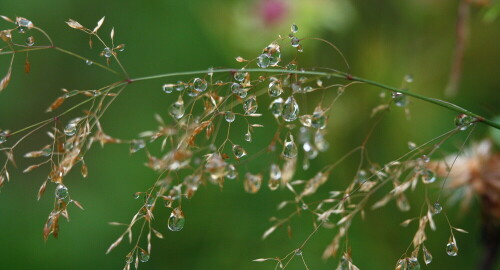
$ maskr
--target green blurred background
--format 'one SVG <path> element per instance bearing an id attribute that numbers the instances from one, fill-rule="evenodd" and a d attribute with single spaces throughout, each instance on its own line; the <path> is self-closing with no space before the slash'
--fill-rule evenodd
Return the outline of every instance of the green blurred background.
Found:
<path id="1" fill-rule="evenodd" d="M 407 0 L 371 1 L 324 0 L 256 1 L 198 0 L 194 1 L 44 1 L 0 1 L 0 13 L 9 17 L 24 16 L 51 34 L 57 45 L 97 60 L 99 49 L 88 49 L 86 34 L 68 28 L 64 22 L 71 17 L 91 29 L 102 16 L 107 16 L 101 33 L 108 33 L 114 25 L 116 43 L 126 43 L 126 50 L 119 56 L 132 77 L 179 71 L 205 69 L 209 67 L 239 67 L 233 57 L 253 58 L 279 34 L 287 35 L 292 22 L 299 26 L 298 37 L 320 37 L 332 42 L 343 51 L 350 63 L 354 74 L 399 87 L 404 75 L 410 73 L 415 78 L 410 90 L 443 99 L 453 54 L 458 1 Z M 106 256 L 105 251 L 121 232 L 121 228 L 109 226 L 110 221 L 127 222 L 141 205 L 131 195 L 150 186 L 156 178 L 154 173 L 144 166 L 144 151 L 130 157 L 124 145 L 109 145 L 103 149 L 97 147 L 88 154 L 89 178 L 84 180 L 74 171 L 65 180 L 73 198 L 84 204 L 85 212 L 75 208 L 70 210 L 71 222 L 61 221 L 60 239 L 43 242 L 42 227 L 51 208 L 52 200 L 49 195 L 36 201 L 36 194 L 47 173 L 43 170 L 21 175 L 21 169 L 11 173 L 12 181 L 2 188 L 0 195 L 0 269 L 120 269 L 131 246 L 125 243 Z M 271 192 L 265 187 L 256 195 L 245 194 L 240 181 L 227 183 L 222 193 L 217 186 L 203 186 L 191 201 L 184 200 L 183 209 L 187 218 L 185 229 L 177 233 L 166 231 L 167 210 L 158 211 L 156 225 L 166 236 L 165 240 L 154 239 L 151 262 L 141 264 L 141 269 L 273 269 L 274 264 L 251 262 L 256 258 L 282 256 L 297 247 L 312 232 L 311 215 L 307 213 L 292 221 L 293 238 L 289 239 L 284 229 L 280 229 L 263 242 L 260 237 L 271 224 L 268 220 L 273 215 L 284 216 L 287 212 L 276 212 L 276 206 L 280 201 L 291 198 L 288 192 Z M 115 80 L 114 76 L 53 50 L 30 53 L 31 74 L 23 73 L 23 55 L 17 57 L 11 84 L 0 96 L 0 128 L 15 130 L 46 118 L 45 109 L 61 93 L 58 89 L 93 89 Z M 470 37 L 465 54 L 463 76 L 458 96 L 448 100 L 489 117 L 500 114 L 498 63 L 499 64 L 500 24 L 485 7 L 471 6 Z M 418 190 L 410 196 L 413 207 L 410 212 L 400 213 L 393 202 L 381 210 L 367 212 L 365 220 L 356 219 L 349 234 L 355 264 L 362 269 L 392 269 L 412 239 L 416 227 L 402 228 L 398 223 L 417 214 L 424 194 Z M 453 112 L 414 100 L 411 105 L 411 120 L 406 119 L 403 110 L 395 108 L 381 124 L 369 146 L 371 157 L 381 164 L 405 153 L 408 141 L 421 143 L 453 128 Z M 355 86 L 335 105 L 328 128 L 329 152 L 321 154 L 312 165 L 311 172 L 339 157 L 361 142 L 369 129 L 371 109 L 378 104 L 380 90 L 367 86 Z M 134 138 L 140 131 L 155 128 L 154 113 L 166 114 L 166 108 L 177 96 L 162 93 L 161 85 L 177 79 L 150 81 L 131 85 L 109 110 L 102 121 L 107 133 L 123 138 Z M 469 235 L 458 234 L 459 257 L 446 256 L 445 247 L 449 234 L 443 215 L 437 219 L 438 231 L 428 233 L 427 247 L 435 257 L 428 269 L 474 269 L 482 252 L 479 242 L 480 217 L 477 202 L 468 213 L 459 213 L 456 206 L 445 207 L 455 226 L 469 230 Z M 309 269 L 334 269 L 339 259 L 322 261 L 321 254 L 334 235 L 335 230 L 321 229 L 303 250 Z M 303 67 L 321 66 L 344 69 L 336 52 L 317 42 L 303 41 L 304 53 L 299 59 Z M 321 191 L 344 189 L 352 178 L 356 159 L 351 159 L 335 173 Z M 41 132 L 18 147 L 18 168 L 24 168 L 29 164 L 20 154 L 48 143 L 48 139 Z M 473 136 L 474 141 L 484 138 L 489 130 L 479 126 Z M 464 138 L 458 135 L 444 148 L 452 151 Z M 5 73 L 9 57 L 1 56 L 0 71 Z M 295 260 L 288 269 L 305 269 L 300 260 Z M 1 30 L 11 26 L 6 22 L 0 22 Z M 256 169 L 266 164 L 254 163 L 251 168 Z M 310 177 L 310 173 L 299 173 L 297 177 Z M 265 136 L 265 131 L 257 131 L 254 136 Z M 249 143 L 246 150 L 257 151 Z M 437 184 L 432 194 L 437 194 Z"/>

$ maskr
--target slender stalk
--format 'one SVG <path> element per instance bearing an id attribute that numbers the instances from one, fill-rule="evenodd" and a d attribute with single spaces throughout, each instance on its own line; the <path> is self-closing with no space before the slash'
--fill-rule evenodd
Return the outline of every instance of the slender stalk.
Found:
<path id="1" fill-rule="evenodd" d="M 317 71 L 297 70 L 275 69 L 271 69 L 252 68 L 243 70 L 246 72 L 280 73 L 294 74 L 315 75 L 339 78 L 351 81 L 355 81 L 364 83 L 394 92 L 399 92 L 408 96 L 427 102 L 461 113 L 471 116 L 477 119 L 477 121 L 485 124 L 500 130 L 500 123 L 495 122 L 449 102 L 425 96 L 412 92 L 394 87 L 359 77 L 353 76 L 349 74 L 341 72 L 327 72 Z M 164 78 L 177 76 L 203 74 L 211 72 L 216 73 L 223 73 L 230 72 L 232 73 L 242 71 L 239 69 L 215 69 L 213 70 L 204 70 L 181 72 L 168 73 L 135 78 L 129 81 L 132 82 Z"/>

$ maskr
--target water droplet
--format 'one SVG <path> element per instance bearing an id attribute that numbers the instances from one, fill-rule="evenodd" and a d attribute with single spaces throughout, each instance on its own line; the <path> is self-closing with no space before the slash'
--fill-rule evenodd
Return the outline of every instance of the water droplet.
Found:
<path id="1" fill-rule="evenodd" d="M 401 107 L 405 107 L 407 106 L 409 102 L 407 96 L 399 92 L 393 92 L 392 95 L 392 97 L 396 106 Z"/>
<path id="2" fill-rule="evenodd" d="M 70 123 L 72 122 L 68 123 L 64 129 L 64 134 L 67 136 L 72 136 L 76 134 L 77 128 L 77 124 L 75 123 Z"/>
<path id="3" fill-rule="evenodd" d="M 7 140 L 6 136 L 1 134 L 0 135 L 0 144 L 2 144 L 6 142 Z"/>
<path id="4" fill-rule="evenodd" d="M 48 147 L 41 150 L 41 155 L 45 157 L 47 157 L 51 155 L 52 153 L 52 148 Z"/>
<path id="5" fill-rule="evenodd" d="M 297 70 L 297 65 L 293 62 L 291 63 L 289 63 L 286 67 L 287 70 Z"/>
<path id="6" fill-rule="evenodd" d="M 306 203 L 302 203 L 301 206 L 302 210 L 304 210 L 304 211 L 308 209 L 308 205 Z"/>
<path id="7" fill-rule="evenodd" d="M 420 172 L 420 177 L 423 183 L 426 184 L 434 183 L 436 179 L 435 175 L 433 171 L 429 169 L 425 169 Z"/>
<path id="8" fill-rule="evenodd" d="M 151 195 L 146 195 L 144 198 L 145 206 L 149 208 L 150 208 L 154 205 L 155 201 L 155 197 Z"/>
<path id="9" fill-rule="evenodd" d="M 142 140 L 133 140 L 130 144 L 130 153 L 135 153 L 142 149 L 146 146 L 145 142 Z"/>
<path id="10" fill-rule="evenodd" d="M 408 270 L 420 270 L 420 265 L 417 258 L 415 257 L 411 257 L 407 259 L 407 264 Z"/>
<path id="11" fill-rule="evenodd" d="M 311 127 L 311 117 L 313 116 L 309 115 L 303 115 L 299 117 L 299 120 L 301 124 L 305 127 Z"/>
<path id="12" fill-rule="evenodd" d="M 62 184 L 60 184 L 56 187 L 55 192 L 55 197 L 58 199 L 62 200 L 67 198 L 69 194 L 68 188 Z"/>
<path id="13" fill-rule="evenodd" d="M 281 175 L 281 170 L 278 165 L 274 164 L 271 164 L 270 171 L 270 177 L 268 185 L 270 190 L 274 191 L 275 190 L 279 187 L 280 181 L 282 174 Z"/>
<path id="14" fill-rule="evenodd" d="M 413 150 L 418 146 L 413 142 L 409 141 L 408 144 L 408 146 L 409 150 Z"/>
<path id="15" fill-rule="evenodd" d="M 29 36 L 26 40 L 26 45 L 30 47 L 34 45 L 35 43 L 35 38 L 33 36 Z"/>
<path id="16" fill-rule="evenodd" d="M 302 256 L 302 254 L 303 254 L 301 249 L 299 248 L 295 250 L 295 255 L 298 256 Z"/>
<path id="17" fill-rule="evenodd" d="M 271 103 L 269 108 L 274 116 L 277 118 L 278 117 L 282 114 L 283 109 L 283 105 L 284 101 L 282 98 L 278 98 L 271 102 Z"/>
<path id="18" fill-rule="evenodd" d="M 313 90 L 315 89 L 311 86 L 305 86 L 302 91 L 304 93 L 315 91 Z"/>
<path id="19" fill-rule="evenodd" d="M 286 158 L 291 159 L 297 156 L 298 152 L 298 149 L 296 144 L 295 143 L 292 135 L 290 135 L 289 139 L 285 140 L 284 145 L 283 152 L 283 156 Z"/>
<path id="20" fill-rule="evenodd" d="M 311 160 L 312 159 L 316 158 L 318 154 L 318 150 L 317 150 L 313 147 L 309 141 L 308 141 L 303 144 L 303 148 L 306 154 L 306 157 Z"/>
<path id="21" fill-rule="evenodd" d="M 185 222 L 185 218 L 183 213 L 181 209 L 177 208 L 175 208 L 172 212 L 168 220 L 168 228 L 172 231 L 179 231 L 183 229 Z"/>
<path id="22" fill-rule="evenodd" d="M 396 270 L 407 270 L 407 260 L 405 259 L 399 259 L 396 265 Z"/>
<path id="23" fill-rule="evenodd" d="M 235 115 L 234 113 L 230 111 L 226 111 L 224 116 L 226 121 L 229 123 L 231 123 L 235 121 Z"/>
<path id="24" fill-rule="evenodd" d="M 291 40 L 291 45 L 296 48 L 300 45 L 300 43 L 299 45 L 300 41 L 297 37 L 293 37 Z"/>
<path id="25" fill-rule="evenodd" d="M 183 91 L 185 88 L 185 83 L 182 81 L 177 81 L 176 91 Z"/>
<path id="26" fill-rule="evenodd" d="M 111 49 L 107 47 L 105 48 L 104 48 L 101 54 L 105 57 L 108 58 L 112 57 L 113 54 Z"/>
<path id="27" fill-rule="evenodd" d="M 411 74 L 407 74 L 406 76 L 405 74 L 404 81 L 407 83 L 412 83 L 413 81 L 413 76 Z"/>
<path id="28" fill-rule="evenodd" d="M 27 19 L 23 18 L 17 18 L 16 24 L 18 25 L 18 29 L 19 33 L 25 33 L 27 29 L 31 28 L 33 27 L 33 23 Z"/>
<path id="29" fill-rule="evenodd" d="M 356 181 L 361 184 L 367 181 L 368 179 L 367 174 L 365 170 L 360 170 L 357 175 Z"/>
<path id="30" fill-rule="evenodd" d="M 283 92 L 280 81 L 276 80 L 274 80 L 269 83 L 269 85 L 268 92 L 271 97 L 276 97 L 280 96 Z"/>
<path id="31" fill-rule="evenodd" d="M 255 175 L 247 172 L 245 176 L 244 184 L 244 188 L 246 192 L 250 193 L 254 193 L 258 192 L 261 186 L 262 180 L 262 175 L 259 174 Z"/>
<path id="32" fill-rule="evenodd" d="M 297 117 L 299 113 L 299 106 L 293 96 L 289 96 L 283 105 L 282 118 L 287 122 L 295 121 L 294 120 L 298 118 Z"/>
<path id="33" fill-rule="evenodd" d="M 311 118 L 311 125 L 313 128 L 320 129 L 324 129 L 326 126 L 326 118 L 324 114 L 324 111 L 318 107 L 314 112 Z"/>
<path id="34" fill-rule="evenodd" d="M 90 60 L 85 60 L 86 65 L 90 65 L 89 66 L 93 64 L 94 63 Z"/>
<path id="35" fill-rule="evenodd" d="M 320 130 L 318 130 L 315 134 L 314 139 L 314 143 L 316 147 L 319 151 L 324 152 L 328 150 L 329 146 L 329 144 L 324 137 L 322 132 L 321 134 Z"/>
<path id="36" fill-rule="evenodd" d="M 133 194 L 133 198 L 135 199 L 139 199 L 140 197 L 141 192 L 137 192 Z"/>
<path id="37" fill-rule="evenodd" d="M 257 59 L 257 65 L 261 68 L 266 68 L 270 65 L 271 61 L 271 58 L 269 54 L 265 53 L 264 53 L 260 55 L 259 55 Z"/>
<path id="38" fill-rule="evenodd" d="M 433 214 L 438 214 L 442 212 L 442 207 L 440 203 L 436 202 L 433 205 L 433 206 L 432 210 Z"/>
<path id="39" fill-rule="evenodd" d="M 432 258 L 433 258 L 431 253 L 429 252 L 425 246 L 424 245 L 422 249 L 423 251 L 423 258 L 426 265 L 430 264 L 432 262 Z"/>
<path id="40" fill-rule="evenodd" d="M 291 32 L 293 33 L 297 33 L 298 31 L 298 26 L 296 24 L 292 24 L 291 27 Z"/>
<path id="41" fill-rule="evenodd" d="M 243 104 L 243 108 L 245 112 L 245 114 L 254 114 L 257 110 L 258 106 L 256 98 L 256 96 L 252 95 L 245 100 Z"/>
<path id="42" fill-rule="evenodd" d="M 250 130 L 248 130 L 246 134 L 244 136 L 245 141 L 250 142 L 252 141 L 252 136 Z"/>
<path id="43" fill-rule="evenodd" d="M 141 250 L 141 252 L 139 254 L 139 260 L 144 263 L 149 261 L 150 257 L 150 256 L 145 250 Z"/>
<path id="44" fill-rule="evenodd" d="M 235 72 L 234 77 L 235 80 L 240 82 L 244 81 L 247 73 L 246 73 L 243 68 L 242 70 L 238 71 L 240 72 Z"/>
<path id="45" fill-rule="evenodd" d="M 206 80 L 199 78 L 195 78 L 193 81 L 193 89 L 198 92 L 202 92 L 206 90 L 208 85 Z"/>
<path id="46" fill-rule="evenodd" d="M 473 117 L 465 114 L 459 114 L 455 119 L 455 124 L 461 131 L 465 130 L 470 126 L 476 121 L 476 118 Z"/>
<path id="47" fill-rule="evenodd" d="M 243 87 L 240 83 L 234 83 L 231 85 L 231 89 L 232 93 L 233 93 L 241 97 L 242 98 L 246 97 L 247 93 Z"/>
<path id="48" fill-rule="evenodd" d="M 269 58 L 269 63 L 268 65 L 272 66 L 276 66 L 281 60 L 280 46 L 276 43 L 272 43 L 266 47 L 263 51 L 263 54 L 267 54 Z"/>
<path id="49" fill-rule="evenodd" d="M 234 179 L 238 176 L 238 173 L 234 165 L 232 164 L 228 164 L 227 167 L 227 171 L 226 178 L 233 180 Z"/>
<path id="50" fill-rule="evenodd" d="M 232 149 L 233 153 L 237 159 L 239 159 L 247 155 L 247 153 L 244 148 L 239 145 L 233 145 Z"/>
<path id="51" fill-rule="evenodd" d="M 168 94 L 173 92 L 175 85 L 173 84 L 165 84 L 162 86 L 162 90 L 166 93 Z"/>
<path id="52" fill-rule="evenodd" d="M 133 254 L 130 254 L 126 256 L 126 260 L 125 260 L 127 264 L 131 264 L 133 262 L 134 258 L 132 255 Z"/>
<path id="53" fill-rule="evenodd" d="M 293 93 L 304 93 L 303 88 L 302 88 L 300 83 L 298 82 L 293 82 L 291 86 Z"/>
<path id="54" fill-rule="evenodd" d="M 170 107 L 169 111 L 170 115 L 176 119 L 179 119 L 183 117 L 185 112 L 184 103 L 182 99 L 180 97 L 179 100 L 172 104 Z"/>
<path id="55" fill-rule="evenodd" d="M 303 48 L 302 45 L 299 44 L 297 47 L 297 51 L 299 52 L 303 52 Z"/>
<path id="56" fill-rule="evenodd" d="M 450 240 L 446 246 L 446 253 L 450 256 L 457 256 L 458 252 L 458 248 L 455 242 L 451 237 Z"/>

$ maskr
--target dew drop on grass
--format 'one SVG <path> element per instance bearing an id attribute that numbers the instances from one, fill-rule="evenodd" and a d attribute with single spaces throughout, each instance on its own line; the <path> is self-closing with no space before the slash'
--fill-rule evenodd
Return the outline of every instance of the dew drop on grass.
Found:
<path id="1" fill-rule="evenodd" d="M 446 246 L 446 251 L 447 255 L 452 256 L 457 256 L 458 252 L 458 248 L 454 240 L 452 239 L 450 239 L 450 240 Z"/>
<path id="2" fill-rule="evenodd" d="M 198 92 L 202 92 L 206 90 L 208 86 L 207 81 L 203 79 L 199 78 L 195 78 L 193 81 L 193 89 Z"/>
<path id="3" fill-rule="evenodd" d="M 231 86 L 231 92 L 237 95 L 241 92 L 243 88 L 241 84 L 239 83 L 233 83 Z"/>
<path id="4" fill-rule="evenodd" d="M 291 159 L 297 156 L 298 152 L 298 149 L 296 144 L 295 143 L 292 135 L 290 135 L 289 139 L 285 140 L 284 145 L 283 152 L 283 156 L 286 158 Z"/>
<path id="5" fill-rule="evenodd" d="M 177 208 L 175 208 L 172 212 L 168 220 L 168 228 L 172 231 L 179 231 L 183 229 L 185 222 L 185 218 L 183 213 L 181 209 Z"/>
<path id="6" fill-rule="evenodd" d="M 262 175 L 259 174 L 255 175 L 247 172 L 245 175 L 244 186 L 245 191 L 249 193 L 256 193 L 260 190 L 262 181 Z"/>
<path id="7" fill-rule="evenodd" d="M 182 81 L 177 81 L 176 88 L 175 87 L 176 91 L 183 91 L 185 88 L 185 83 Z"/>
<path id="8" fill-rule="evenodd" d="M 0 144 L 2 144 L 6 142 L 7 140 L 6 136 L 1 134 L 0 135 Z"/>
<path id="9" fill-rule="evenodd" d="M 277 97 L 281 95 L 283 93 L 283 89 L 282 89 L 279 81 L 278 80 L 274 80 L 269 83 L 269 87 L 268 90 L 269 96 L 273 97 Z"/>
<path id="10" fill-rule="evenodd" d="M 144 148 L 146 144 L 145 143 L 143 140 L 133 140 L 130 144 L 130 148 L 129 150 L 131 154 L 135 153 Z"/>
<path id="11" fill-rule="evenodd" d="M 426 184 L 434 183 L 436 179 L 435 175 L 433 171 L 429 169 L 425 169 L 420 172 L 420 177 L 423 183 Z"/>
<path id="12" fill-rule="evenodd" d="M 293 63 L 289 63 L 286 67 L 287 70 L 297 70 L 297 66 L 296 64 L 292 62 Z"/>
<path id="13" fill-rule="evenodd" d="M 28 36 L 30 37 L 27 37 L 26 41 L 26 45 L 30 47 L 34 45 L 35 43 L 35 38 L 32 36 Z"/>
<path id="14" fill-rule="evenodd" d="M 176 85 L 170 84 L 165 84 L 162 86 L 162 90 L 166 93 L 168 94 L 173 92 L 174 90 L 174 86 Z"/>
<path id="15" fill-rule="evenodd" d="M 180 97 L 179 100 L 172 104 L 169 110 L 170 115 L 176 119 L 179 119 L 183 117 L 185 112 L 184 103 L 182 99 Z"/>
<path id="16" fill-rule="evenodd" d="M 25 33 L 28 28 L 33 27 L 33 23 L 29 20 L 25 18 L 18 18 L 16 22 L 16 23 L 18 26 L 18 32 L 21 33 Z"/>
<path id="17" fill-rule="evenodd" d="M 422 249 L 423 253 L 423 258 L 426 265 L 430 264 L 432 262 L 432 258 L 433 258 L 431 253 L 429 252 L 425 246 L 424 245 Z"/>
<path id="18" fill-rule="evenodd" d="M 250 130 L 248 130 L 246 134 L 244 136 L 245 141 L 250 142 L 252 141 L 252 136 Z"/>
<path id="19" fill-rule="evenodd" d="M 101 54 L 105 57 L 108 58 L 112 57 L 113 53 L 112 55 L 112 50 L 110 48 L 106 47 L 107 48 L 104 48 Z"/>
<path id="20" fill-rule="evenodd" d="M 404 80 L 407 84 L 408 82 L 408 84 L 413 82 L 413 76 L 411 74 L 407 74 L 406 76 L 405 74 Z"/>
<path id="21" fill-rule="evenodd" d="M 320 109 L 316 109 L 313 114 L 311 118 L 311 125 L 313 128 L 320 129 L 324 129 L 326 126 L 326 118 L 324 114 L 324 111 Z"/>
<path id="22" fill-rule="evenodd" d="M 52 153 L 52 149 L 48 147 L 41 150 L 41 155 L 45 157 L 49 157 Z"/>
<path id="23" fill-rule="evenodd" d="M 434 214 L 438 214 L 442 212 L 442 207 L 440 203 L 436 202 L 433 204 L 432 213 Z"/>
<path id="24" fill-rule="evenodd" d="M 272 114 L 277 118 L 278 117 L 282 114 L 283 109 L 283 105 L 284 101 L 282 98 L 278 98 L 271 102 L 269 109 L 270 109 Z"/>
<path id="25" fill-rule="evenodd" d="M 224 117 L 226 121 L 226 122 L 231 123 L 235 121 L 235 115 L 234 113 L 230 111 L 226 111 L 224 115 Z"/>
<path id="26" fill-rule="evenodd" d="M 243 104 L 243 108 L 245 112 L 245 114 L 254 114 L 257 110 L 258 106 L 256 98 L 256 96 L 252 95 L 245 100 Z"/>
<path id="27" fill-rule="evenodd" d="M 392 97 L 396 106 L 401 107 L 405 107 L 407 106 L 409 102 L 407 96 L 402 93 L 398 92 L 393 92 L 392 95 Z"/>
<path id="28" fill-rule="evenodd" d="M 60 200 L 65 199 L 68 197 L 69 193 L 68 188 L 62 184 L 60 184 L 56 187 L 55 192 L 55 197 Z"/>
<path id="29" fill-rule="evenodd" d="M 298 26 L 296 24 L 292 24 L 291 27 L 291 32 L 293 33 L 297 33 L 298 31 Z"/>
<path id="30" fill-rule="evenodd" d="M 67 124 L 64 129 L 64 134 L 67 136 L 72 136 L 76 134 L 77 126 L 77 125 L 78 124 L 74 123 L 71 122 Z"/>
<path id="31" fill-rule="evenodd" d="M 247 155 L 247 153 L 244 148 L 239 145 L 233 145 L 232 149 L 233 153 L 237 159 L 239 159 Z"/>
<path id="32" fill-rule="evenodd" d="M 287 122 L 291 122 L 297 119 L 299 112 L 299 106 L 294 97 L 290 95 L 283 105 L 282 118 Z"/>
<path id="33" fill-rule="evenodd" d="M 274 191 L 275 190 L 279 187 L 280 181 L 282 175 L 281 170 L 278 165 L 277 165 L 273 163 L 270 167 L 270 177 L 268 185 L 270 190 Z"/>
<path id="34" fill-rule="evenodd" d="M 477 120 L 475 118 L 465 114 L 460 114 L 456 116 L 455 121 L 455 125 L 462 131 L 466 130 L 470 126 Z"/>
<path id="35" fill-rule="evenodd" d="M 85 60 L 86 65 L 90 66 L 91 65 L 94 63 L 90 60 Z"/>
<path id="36" fill-rule="evenodd" d="M 238 174 L 238 173 L 234 165 L 232 164 L 228 164 L 227 167 L 227 171 L 226 178 L 232 180 L 236 178 Z"/>
<path id="37" fill-rule="evenodd" d="M 300 43 L 299 45 L 300 41 L 297 37 L 293 37 L 291 40 L 291 45 L 296 48 L 300 45 Z"/>
<path id="38" fill-rule="evenodd" d="M 257 59 L 257 65 L 261 68 L 268 68 L 271 63 L 271 57 L 268 53 L 264 53 L 260 55 L 259 55 Z"/>
<path id="39" fill-rule="evenodd" d="M 413 150 L 418 146 L 413 142 L 409 141 L 408 144 L 408 146 L 409 150 Z"/>
<path id="40" fill-rule="evenodd" d="M 302 250 L 299 248 L 295 250 L 295 255 L 298 256 L 302 256 Z"/>
<path id="41" fill-rule="evenodd" d="M 150 256 L 146 251 L 142 250 L 141 250 L 139 254 L 139 260 L 144 263 L 149 261 L 150 257 Z"/>
<path id="42" fill-rule="evenodd" d="M 234 77 L 235 80 L 239 82 L 240 82 L 244 81 L 246 76 L 246 73 L 243 68 L 242 70 L 241 70 L 237 72 L 235 72 Z"/>
<path id="43" fill-rule="evenodd" d="M 396 265 L 396 270 L 407 270 L 407 263 L 406 259 L 399 259 Z"/>
<path id="44" fill-rule="evenodd" d="M 417 258 L 415 257 L 411 257 L 407 259 L 407 269 L 410 270 L 420 270 L 420 265 Z"/>

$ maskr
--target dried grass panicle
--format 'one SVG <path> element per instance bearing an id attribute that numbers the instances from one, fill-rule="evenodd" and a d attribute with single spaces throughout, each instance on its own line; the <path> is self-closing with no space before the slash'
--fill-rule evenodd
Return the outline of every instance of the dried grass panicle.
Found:
<path id="1" fill-rule="evenodd" d="M 401 88 L 393 88 L 350 75 L 349 65 L 340 51 L 331 43 L 321 39 L 312 39 L 330 45 L 345 60 L 346 72 L 331 69 L 327 72 L 311 70 L 301 66 L 302 39 L 295 36 L 299 28 L 294 25 L 289 38 L 278 37 L 253 58 L 237 57 L 235 61 L 244 65 L 234 69 L 217 69 L 131 78 L 119 59 L 125 44 L 115 45 L 115 31 L 113 27 L 108 38 L 101 34 L 105 21 L 103 17 L 92 30 L 71 19 L 66 22 L 69 27 L 81 31 L 89 37 L 89 45 L 102 60 L 87 58 L 55 46 L 50 36 L 28 19 L 19 17 L 15 20 L 2 16 L 13 27 L 0 31 L 0 37 L 6 45 L 1 54 L 11 56 L 10 66 L 0 83 L 0 91 L 7 87 L 11 77 L 14 56 L 34 51 L 53 49 L 84 61 L 88 65 L 93 65 L 117 76 L 117 82 L 94 89 L 82 90 L 66 90 L 50 104 L 47 111 L 53 113 L 54 117 L 14 132 L 0 130 L 1 150 L 8 155 L 0 172 L 0 187 L 10 180 L 9 170 L 14 167 L 17 147 L 25 138 L 47 132 L 48 143 L 25 154 L 24 157 L 35 159 L 34 164 L 24 169 L 25 174 L 41 167 L 50 170 L 38 191 L 38 200 L 49 190 L 53 190 L 54 205 L 44 226 L 43 235 L 46 241 L 51 234 L 56 239 L 59 233 L 59 220 L 61 216 L 68 220 L 71 203 L 83 210 L 82 204 L 72 199 L 70 189 L 65 185 L 68 173 L 76 167 L 87 178 L 89 170 L 85 162 L 86 153 L 97 143 L 103 147 L 107 144 L 121 144 L 127 146 L 131 154 L 145 152 L 145 165 L 157 172 L 159 176 L 150 187 L 135 194 L 136 198 L 144 201 L 129 223 L 111 223 L 125 228 L 105 253 L 110 252 L 126 239 L 133 246 L 126 256 L 125 270 L 149 260 L 152 251 L 151 236 L 162 239 L 164 229 L 153 220 L 157 211 L 169 211 L 168 228 L 173 232 L 182 230 L 186 220 L 182 207 L 182 200 L 192 198 L 202 186 L 212 184 L 224 187 L 227 181 L 242 180 L 245 192 L 256 193 L 263 188 L 290 193 L 290 200 L 279 203 L 278 210 L 288 213 L 282 218 L 271 218 L 272 225 L 261 237 L 266 238 L 283 228 L 292 236 L 291 220 L 306 212 L 314 217 L 312 232 L 299 247 L 293 247 L 286 256 L 254 260 L 258 262 L 274 261 L 277 267 L 286 268 L 293 259 L 300 257 L 307 270 L 307 264 L 301 252 L 319 229 L 333 229 L 332 240 L 323 253 L 324 260 L 342 254 L 338 269 L 357 269 L 346 240 L 351 224 L 357 216 L 364 217 L 365 211 L 382 207 L 394 202 L 401 211 L 408 211 L 415 203 L 407 200 L 407 194 L 419 188 L 437 187 L 438 178 L 449 173 L 449 189 L 460 179 L 451 170 L 450 161 L 446 158 L 441 160 L 437 148 L 457 134 L 480 122 L 472 113 L 457 117 L 457 127 L 418 146 L 414 143 L 409 144 L 409 152 L 382 166 L 371 159 L 366 146 L 381 119 L 395 106 L 402 107 L 409 113 L 409 96 L 420 97 L 404 91 L 413 79 L 407 75 Z M 345 92 L 355 84 L 366 83 L 394 91 L 392 97 L 383 98 L 380 104 L 375 104 L 372 114 L 372 127 L 360 145 L 318 171 L 311 171 L 310 162 L 330 148 L 326 133 L 330 115 Z M 174 97 L 167 113 L 155 115 L 158 125 L 131 139 L 117 138 L 107 133 L 100 122 L 107 109 L 131 82 L 168 78 L 158 89 Z M 418 254 L 422 249 L 426 265 L 433 258 L 423 244 L 427 241 L 426 229 L 436 230 L 434 219 L 443 209 L 427 192 L 422 201 L 421 214 L 402 223 L 406 226 L 417 219 L 419 225 L 410 245 L 397 263 L 396 269 L 419 265 Z M 471 184 L 491 208 L 491 215 L 498 217 L 497 189 L 494 195 L 485 187 L 494 185 L 495 174 L 471 165 L 470 179 L 462 180 L 462 185 L 480 178 L 482 185 Z M 359 155 L 358 167 L 350 184 L 345 187 L 338 186 L 326 196 L 319 194 L 334 177 L 336 169 L 348 159 Z M 262 117 L 275 117 L 275 124 L 265 128 L 271 134 L 267 146 L 259 152 L 247 147 L 263 125 Z M 258 162 L 257 157 L 272 160 L 271 165 L 259 171 L 246 171 L 245 163 Z M 309 104 L 303 97 L 312 92 L 321 92 L 323 98 L 316 104 Z M 456 243 L 452 230 L 461 231 L 450 224 L 451 239 L 446 248 L 456 255 Z M 370 201 L 374 194 L 382 192 L 385 185 L 393 187 L 376 203 Z M 310 179 L 297 180 L 294 173 L 299 170 L 307 171 Z M 187 81 L 171 80 L 176 74 L 196 76 Z M 26 45 L 15 43 L 16 36 L 28 36 Z M 83 112 L 79 117 L 69 119 L 67 113 L 78 110 Z M 462 108 L 438 102 L 433 103 L 463 112 Z M 234 130 L 235 123 L 247 126 L 246 131 Z M 281 50 L 296 52 L 294 57 L 287 58 Z M 79 102 L 74 101 L 76 96 L 84 99 Z M 137 226 L 138 236 L 132 233 Z M 497 165 L 493 157 L 492 168 Z"/>

